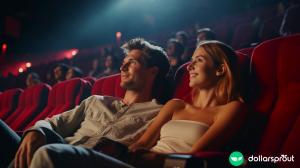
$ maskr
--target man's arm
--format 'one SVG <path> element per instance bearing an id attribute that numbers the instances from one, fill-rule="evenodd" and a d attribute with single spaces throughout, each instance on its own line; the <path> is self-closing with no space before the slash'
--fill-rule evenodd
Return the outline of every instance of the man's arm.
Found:
<path id="1" fill-rule="evenodd" d="M 54 131 L 63 137 L 66 137 L 71 135 L 77 130 L 84 119 L 85 115 L 86 112 L 93 102 L 97 99 L 93 96 L 92 96 L 82 101 L 80 105 L 71 110 L 65 112 L 54 116 L 50 118 L 46 118 L 45 120 L 41 120 L 37 122 L 34 126 L 25 131 L 25 134 L 29 131 L 35 130 L 43 133 L 43 130 L 39 129 L 42 127 L 47 128 Z"/>
<path id="2" fill-rule="evenodd" d="M 45 130 L 53 130 L 63 137 L 65 137 L 73 133 L 80 125 L 80 124 L 84 119 L 85 113 L 90 104 L 96 99 L 92 97 L 90 97 L 85 100 L 77 107 L 71 110 L 44 120 L 39 121 L 31 128 L 25 131 L 24 135 L 19 148 L 15 156 L 15 167 L 29 167 L 32 158 L 35 151 L 40 147 L 48 143 Z"/>

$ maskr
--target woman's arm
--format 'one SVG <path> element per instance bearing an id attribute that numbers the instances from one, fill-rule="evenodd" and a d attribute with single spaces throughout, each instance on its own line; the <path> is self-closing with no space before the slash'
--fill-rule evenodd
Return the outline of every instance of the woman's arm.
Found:
<path id="1" fill-rule="evenodd" d="M 180 109 L 180 108 L 184 108 L 185 104 L 182 100 L 174 99 L 169 101 L 161 108 L 161 109 L 159 113 L 155 118 L 154 121 L 150 125 L 145 132 L 138 141 L 133 144 L 129 146 L 129 150 L 134 151 L 135 151 L 139 148 L 144 148 L 148 149 L 155 145 L 158 139 L 160 134 L 160 130 L 162 126 L 170 120 L 171 120 L 173 115 L 174 111 Z"/>
<path id="2" fill-rule="evenodd" d="M 224 108 L 215 116 L 213 124 L 210 127 L 205 133 L 204 135 L 200 137 L 198 141 L 194 144 L 190 153 L 192 154 L 202 150 L 213 150 L 218 149 L 221 147 L 230 140 L 241 126 L 245 118 L 246 113 L 246 109 L 244 104 L 242 102 L 238 101 L 233 101 L 235 102 L 231 102 L 224 106 Z"/>

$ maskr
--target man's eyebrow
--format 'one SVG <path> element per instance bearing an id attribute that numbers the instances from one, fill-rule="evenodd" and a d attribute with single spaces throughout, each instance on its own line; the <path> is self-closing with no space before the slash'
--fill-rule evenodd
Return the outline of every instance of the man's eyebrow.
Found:
<path id="1" fill-rule="evenodd" d="M 132 61 L 132 60 L 140 62 L 141 61 L 135 58 L 132 58 L 128 57 L 130 58 L 126 57 L 128 58 L 125 57 L 123 61 L 123 62 L 126 61 Z"/>

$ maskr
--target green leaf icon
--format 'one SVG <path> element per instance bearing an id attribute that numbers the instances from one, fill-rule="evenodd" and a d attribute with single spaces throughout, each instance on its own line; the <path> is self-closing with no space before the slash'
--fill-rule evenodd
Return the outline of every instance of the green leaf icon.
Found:
<path id="1" fill-rule="evenodd" d="M 238 151 L 235 151 L 231 153 L 229 157 L 229 161 L 231 165 L 235 166 L 239 166 L 243 164 L 244 162 L 244 157 L 242 153 Z"/>

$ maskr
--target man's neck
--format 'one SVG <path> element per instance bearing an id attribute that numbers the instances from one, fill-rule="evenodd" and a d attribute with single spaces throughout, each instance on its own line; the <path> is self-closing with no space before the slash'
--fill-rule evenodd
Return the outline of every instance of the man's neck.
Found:
<path id="1" fill-rule="evenodd" d="M 152 98 L 151 91 L 144 90 L 139 92 L 137 91 L 127 90 L 123 99 L 123 102 L 128 105 L 135 103 L 146 102 L 151 100 Z"/>

